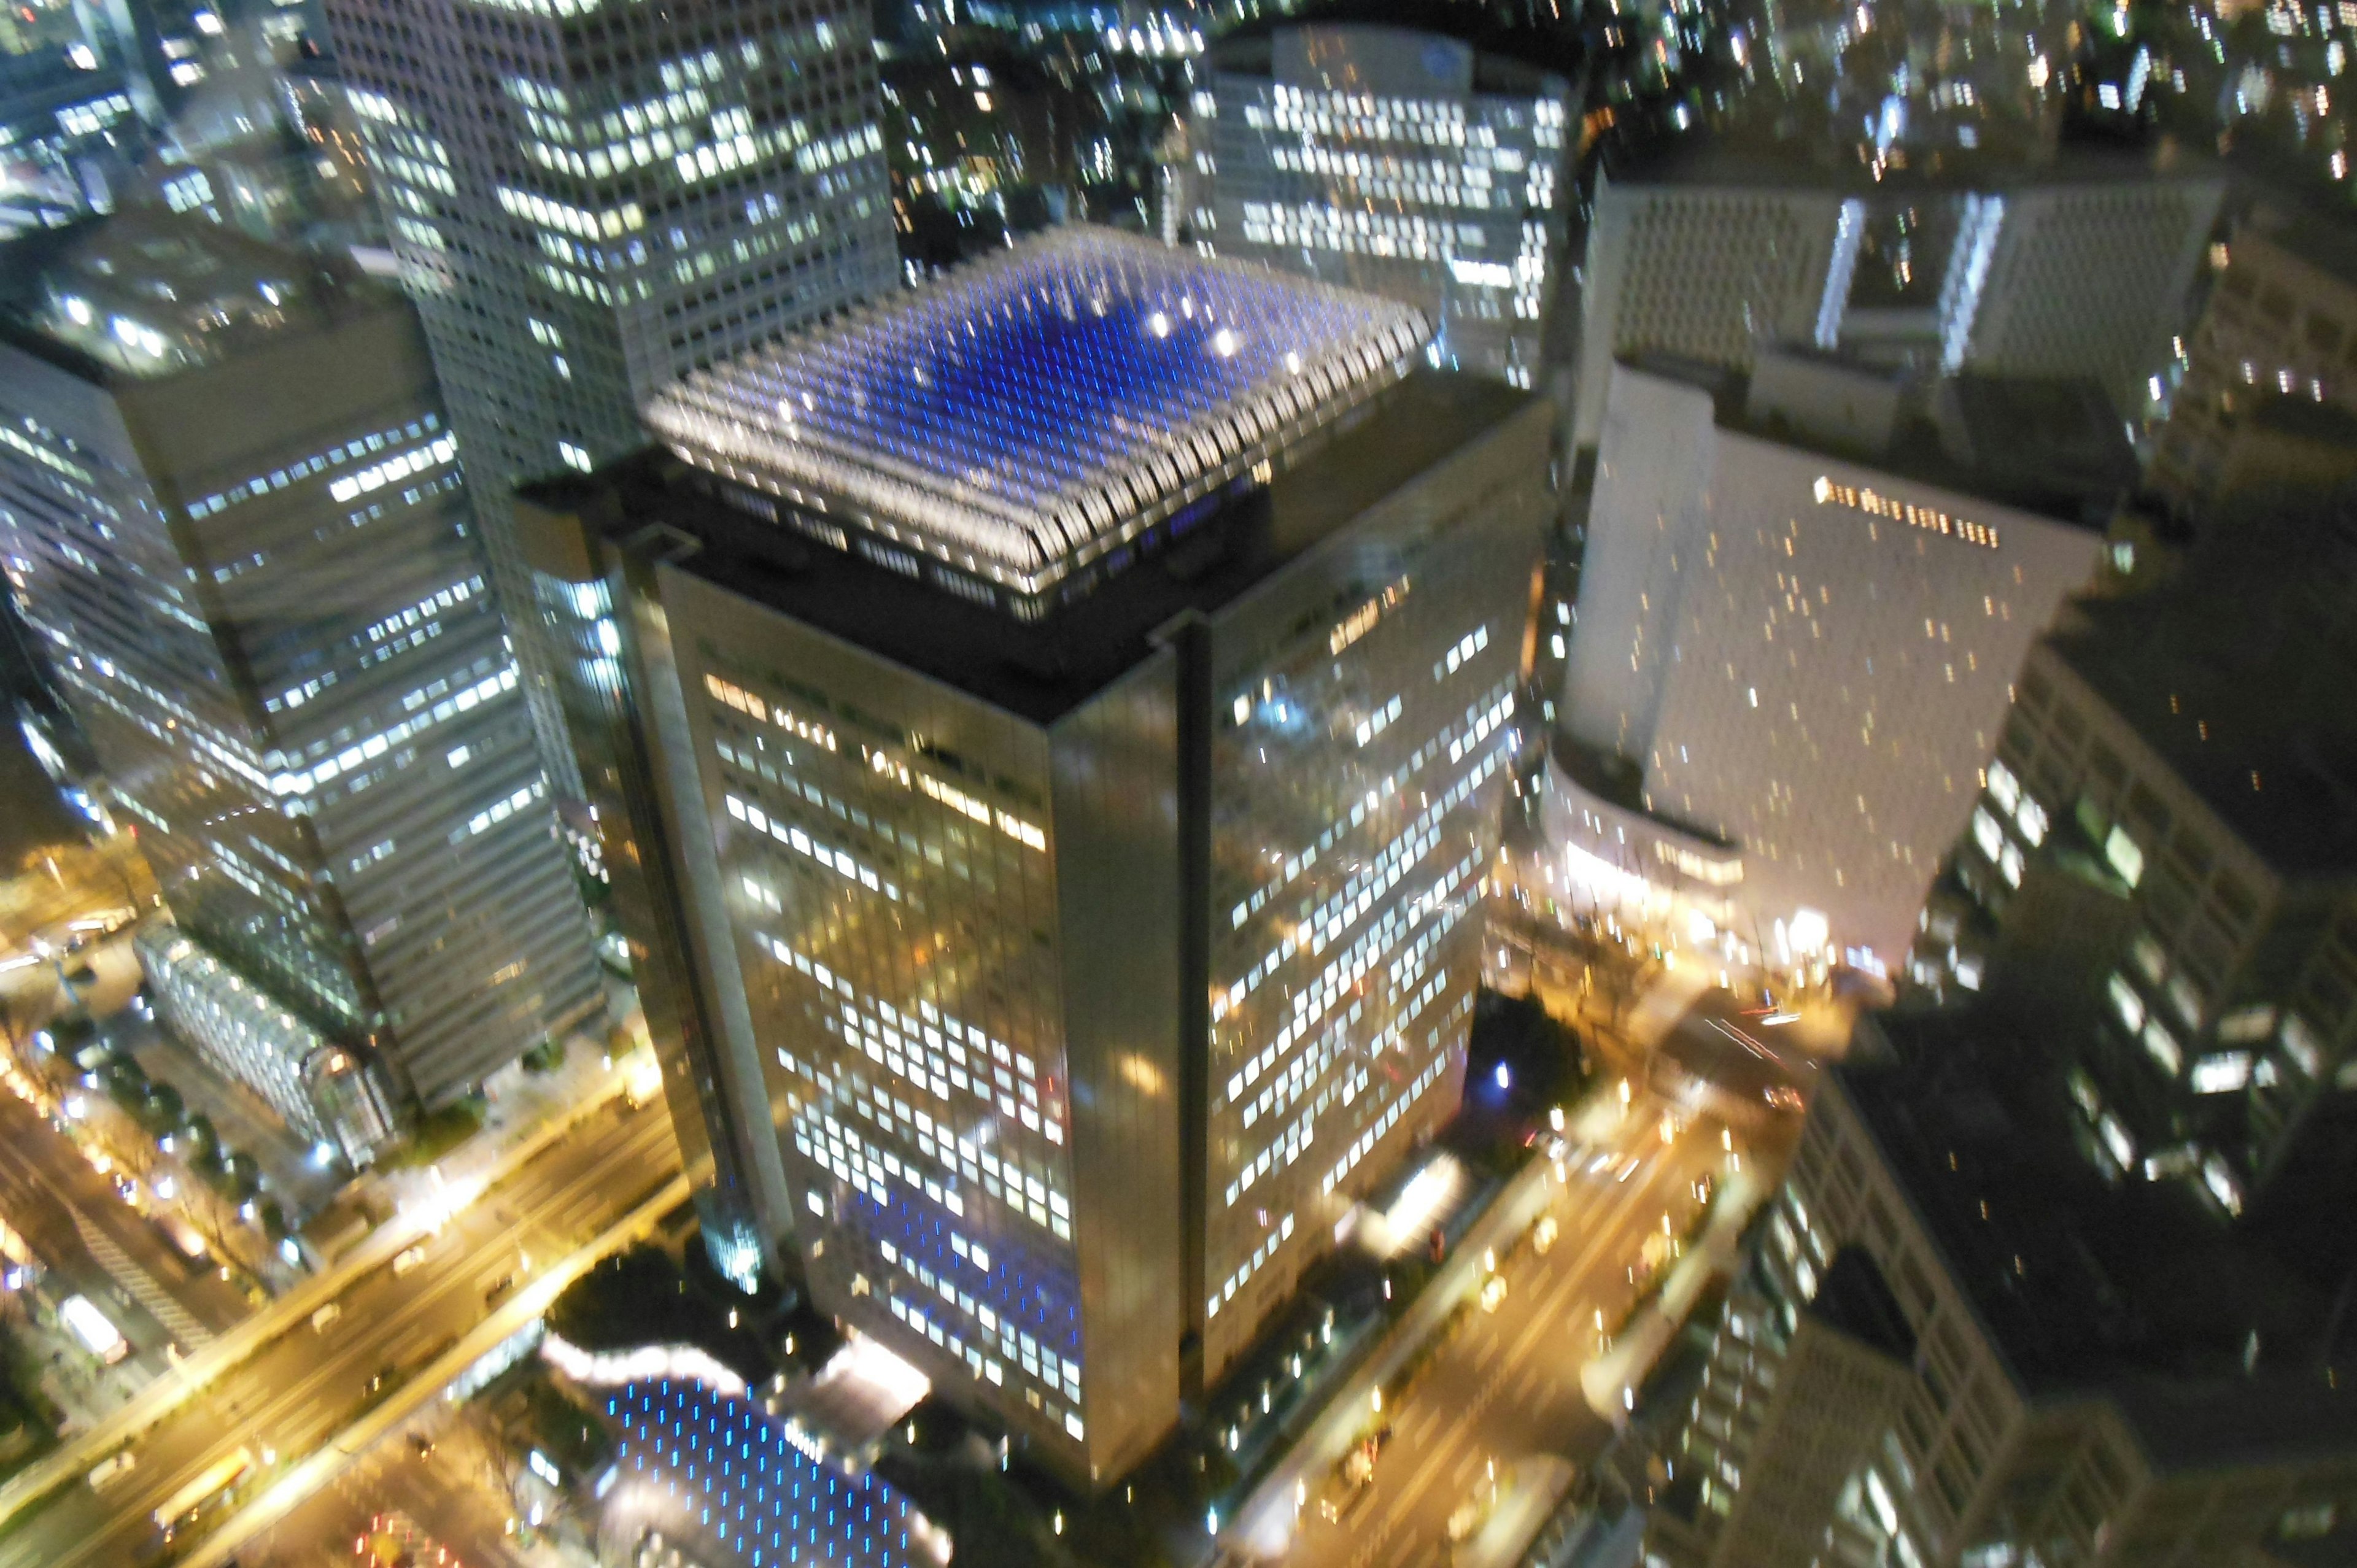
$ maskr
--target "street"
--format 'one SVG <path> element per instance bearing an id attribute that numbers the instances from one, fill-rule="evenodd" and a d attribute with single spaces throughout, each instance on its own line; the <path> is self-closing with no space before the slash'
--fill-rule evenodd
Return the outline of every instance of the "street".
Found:
<path id="1" fill-rule="evenodd" d="M 308 1322 L 289 1322 L 276 1337 L 135 1441 L 136 1467 L 98 1492 L 78 1480 L 0 1541 L 0 1568 L 108 1568 L 156 1559 L 158 1541 L 148 1512 L 219 1458 L 248 1446 L 261 1464 L 240 1493 L 252 1495 L 274 1464 L 322 1451 L 373 1398 L 382 1398 L 407 1374 L 431 1361 L 523 1280 L 570 1252 L 671 1178 L 679 1163 L 666 1116 L 659 1105 L 632 1110 L 619 1098 L 451 1218 L 414 1266 L 373 1268 L 342 1293 L 333 1319 L 316 1332 Z"/>
<path id="2" fill-rule="evenodd" d="M 34 1251 L 68 1283 L 50 1280 L 50 1293 L 57 1297 L 78 1292 L 101 1307 L 152 1370 L 161 1370 L 167 1344 L 191 1350 L 251 1311 L 243 1294 L 222 1281 L 211 1264 L 190 1261 L 169 1244 L 156 1226 L 125 1204 L 75 1145 L 27 1103 L 11 1094 L 0 1093 L 0 1216 L 25 1236 Z"/>
<path id="3" fill-rule="evenodd" d="M 1497 1477 L 1549 1455 L 1584 1466 L 1611 1433 L 1581 1395 L 1578 1369 L 1597 1348 L 1596 1313 L 1604 1308 L 1608 1323 L 1634 1292 L 1627 1273 L 1641 1246 L 1703 1173 L 1723 1167 L 1717 1128 L 1698 1123 L 1663 1146 L 1656 1109 L 1641 1101 L 1612 1144 L 1613 1163 L 1591 1176 L 1581 1161 L 1550 1209 L 1562 1233 L 1544 1257 L 1526 1244 L 1500 1264 L 1508 1291 L 1492 1314 L 1474 1309 L 1386 1412 L 1393 1431 L 1362 1492 L 1339 1502 L 1343 1517 L 1331 1523 L 1318 1515 L 1315 1490 L 1286 1562 L 1308 1568 L 1393 1568 L 1449 1561 L 1449 1517 Z M 1641 1163 L 1626 1181 L 1616 1179 L 1623 1150 L 1635 1151 Z"/>

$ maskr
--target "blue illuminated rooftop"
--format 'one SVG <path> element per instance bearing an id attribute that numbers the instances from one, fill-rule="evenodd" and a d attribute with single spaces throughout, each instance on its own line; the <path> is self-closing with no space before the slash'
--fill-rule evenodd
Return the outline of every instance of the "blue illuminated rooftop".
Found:
<path id="1" fill-rule="evenodd" d="M 608 1397 L 606 1409 L 620 1437 L 613 1477 L 597 1487 L 609 1532 L 632 1542 L 656 1532 L 712 1568 L 785 1568 L 798 1563 L 827 1568 L 940 1568 L 951 1556 L 948 1538 L 873 1472 L 849 1473 L 814 1454 L 815 1444 L 745 1396 L 727 1396 L 689 1380 L 653 1380 L 627 1385 Z"/>
<path id="2" fill-rule="evenodd" d="M 659 397 L 646 415 L 659 435 L 689 462 L 1023 594 L 1033 594 L 1242 474 L 1406 374 L 1428 327 L 1413 307 L 1094 228 L 1060 229 L 854 317 L 690 377 Z"/>

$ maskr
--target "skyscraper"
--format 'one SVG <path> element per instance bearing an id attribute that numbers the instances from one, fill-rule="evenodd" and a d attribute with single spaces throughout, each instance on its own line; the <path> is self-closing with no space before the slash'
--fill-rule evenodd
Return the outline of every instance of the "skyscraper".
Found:
<path id="1" fill-rule="evenodd" d="M 2347 1167 L 2261 1230 L 2218 1228 L 2171 1185 L 2116 1181 L 2086 1155 L 2058 1060 L 2029 1021 L 1990 1016 L 1886 1015 L 1865 1025 L 1850 1056 L 1822 1081 L 1784 1190 L 1765 1209 L 1757 1260 L 1731 1293 L 1700 1385 L 1661 1459 L 1643 1561 L 1669 1568 L 1801 1568 L 1831 1562 L 1949 1568 L 2077 1563 L 2127 1568 L 2330 1562 L 2347 1552 L 2349 1479 L 2357 1462 L 2357 1409 L 2337 1378 L 2349 1260 Z"/>
<path id="2" fill-rule="evenodd" d="M 0 503 L 13 588 L 111 782 L 118 816 L 135 823 L 183 934 L 209 961 L 160 944 L 159 997 L 203 1048 L 315 1134 L 331 1122 L 296 1087 L 333 1050 L 388 1078 L 394 1100 L 446 1102 L 601 1001 L 587 929 L 551 809 L 457 462 L 412 310 L 391 291 L 192 217 L 140 214 L 23 242 L 14 255 L 29 293 L 0 347 Z M 357 1158 L 377 1134 L 353 1132 L 344 1142 Z"/>
<path id="3" fill-rule="evenodd" d="M 2083 384 L 1948 382 L 1928 400 L 1892 378 L 1808 354 L 1765 355 L 1749 383 L 1709 384 L 1620 366 L 1603 425 L 1579 604 L 1569 646 L 1548 818 L 1580 897 L 1617 909 L 1674 915 L 1676 940 L 1733 944 L 1783 969 L 1825 960 L 1886 969 L 1904 961 L 1926 888 L 1966 818 L 2021 660 L 2066 595 L 2090 580 L 2102 542 L 2082 510 L 2125 489 L 2134 471 L 2100 392 Z"/>
<path id="4" fill-rule="evenodd" d="M 866 12 L 827 14 L 780 0 L 736 6 L 602 7 L 588 0 L 487 5 L 454 0 L 330 0 L 326 8 L 409 294 L 416 302 L 468 461 L 495 581 L 512 607 L 544 742 L 566 794 L 577 786 L 542 664 L 543 634 L 513 544 L 510 493 L 515 482 L 568 467 L 584 469 L 640 446 L 639 407 L 673 378 L 894 285 L 897 265 Z"/>
<path id="5" fill-rule="evenodd" d="M 688 379 L 650 414 L 672 450 L 534 489 L 521 518 L 551 604 L 569 605 L 584 765 L 616 865 L 645 870 L 616 886 L 680 1121 L 706 1120 L 719 1181 L 739 1180 L 763 1243 L 798 1247 L 815 1300 L 1009 1426 L 1076 1480 L 1108 1484 L 1161 1439 L 1189 1380 L 1217 1379 L 1325 1249 L 1343 1211 L 1456 1105 L 1477 971 L 1475 911 L 1511 746 L 1520 628 L 1548 492 L 1549 409 L 1492 382 L 1414 372 L 1426 328 L 1409 307 L 1090 230 L 1065 230 L 841 325 Z"/>
<path id="6" fill-rule="evenodd" d="M 2185 371 L 2153 454 L 2152 487 L 2190 518 L 2212 521 L 2213 506 L 2238 486 L 2237 436 L 2264 419 L 2277 400 L 2294 400 L 2357 414 L 2357 247 L 2334 225 L 2261 212 L 2239 225 L 2227 250 L 2229 260 L 2185 346 Z M 2276 464 L 2247 464 L 2263 481 Z"/>
<path id="7" fill-rule="evenodd" d="M 2014 377 L 2093 377 L 2127 417 L 2153 405 L 2148 379 L 2164 371 L 2223 191 L 2219 176 L 2158 170 L 2135 160 L 2077 156 L 2001 177 L 1839 174 L 1713 150 L 1599 180 L 1585 262 L 1576 421 L 1578 446 L 1598 439 L 1614 360 L 1645 354 L 1668 354 L 1748 371 L 1760 348 L 1800 342 L 1924 370 Z"/>
<path id="8" fill-rule="evenodd" d="M 2101 603 L 2031 652 L 1945 886 L 1928 908 L 1914 962 L 1918 981 L 1953 993 L 1972 989 L 2041 1017 L 2054 1052 L 2072 1065 L 2071 1091 L 2091 1158 L 2119 1178 L 2179 1186 L 2219 1219 L 2299 1200 L 2318 1166 L 2336 1165 L 2348 1138 L 2348 1090 L 2357 1080 L 2357 847 L 2347 804 L 2357 783 L 2357 737 L 2345 700 L 2356 660 L 2357 548 L 2327 522 L 2302 508 L 2222 532 L 2178 585 L 2144 599 Z"/>
<path id="9" fill-rule="evenodd" d="M 1204 252 L 1263 261 L 1286 271 L 1383 294 L 1418 306 L 1437 325 L 1434 347 L 1441 362 L 1530 389 L 1540 372 L 1545 324 L 1564 262 L 1571 86 L 1564 78 L 1436 34 L 1372 24 L 1326 24 L 1232 32 L 1212 49 L 1207 86 L 1195 93 L 1190 128 L 1190 231 Z"/>

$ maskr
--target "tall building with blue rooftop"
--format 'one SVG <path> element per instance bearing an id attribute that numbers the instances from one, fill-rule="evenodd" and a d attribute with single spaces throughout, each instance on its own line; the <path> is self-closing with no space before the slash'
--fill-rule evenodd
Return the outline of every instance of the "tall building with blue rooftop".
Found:
<path id="1" fill-rule="evenodd" d="M 801 1270 L 818 1305 L 896 1351 L 1078 1483 L 1110 1486 L 1170 1430 L 1186 1390 L 1217 1380 L 1285 1302 L 1352 1202 L 1456 1106 L 1477 966 L 1477 888 L 1494 846 L 1527 589 L 1550 499 L 1547 407 L 1500 384 L 1418 370 L 1427 327 L 1411 307 L 1092 230 L 1066 229 L 836 325 L 687 379 L 648 413 L 666 448 L 526 493 L 522 537 L 547 602 L 570 617 L 569 714 L 685 1148 L 754 1250 Z"/>

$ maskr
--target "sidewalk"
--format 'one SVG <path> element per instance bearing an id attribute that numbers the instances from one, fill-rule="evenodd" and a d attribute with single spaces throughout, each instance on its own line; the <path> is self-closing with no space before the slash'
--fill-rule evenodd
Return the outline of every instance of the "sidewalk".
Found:
<path id="1" fill-rule="evenodd" d="M 1324 1410 L 1301 1423 L 1303 1433 L 1291 1450 L 1265 1475 L 1217 1534 L 1216 1545 L 1230 1558 L 1273 1561 L 1283 1554 L 1292 1537 L 1300 1500 L 1361 1434 L 1373 1410 L 1373 1397 L 1478 1291 L 1484 1251 L 1505 1251 L 1553 1201 L 1561 1186 L 1552 1161 L 1534 1157 L 1495 1195 L 1485 1211 L 1473 1220 L 1421 1293 L 1352 1372 L 1329 1388 Z M 1711 980 L 1696 971 L 1671 971 L 1661 975 L 1631 1011 L 1628 1037 L 1648 1048 L 1666 1036 Z M 1601 1081 L 1574 1116 L 1568 1136 L 1596 1142 L 1624 1120 L 1618 1085 Z M 1530 1520 L 1534 1530 L 1545 1516 L 1542 1509 Z"/>
<path id="2" fill-rule="evenodd" d="M 1276 1561 L 1291 1541 L 1300 1499 L 1359 1437 L 1375 1406 L 1372 1398 L 1477 1292 L 1485 1250 L 1506 1250 L 1555 1197 L 1558 1184 L 1552 1161 L 1534 1157 L 1501 1188 L 1413 1303 L 1352 1374 L 1329 1387 L 1326 1407 L 1308 1426 L 1297 1443 L 1261 1480 L 1217 1537 L 1219 1545 L 1247 1559 Z"/>
<path id="3" fill-rule="evenodd" d="M 1712 1280 L 1735 1270 L 1743 1233 L 1762 1202 L 1770 1196 L 1748 1165 L 1726 1176 L 1701 1237 L 1671 1271 L 1661 1290 L 1643 1305 L 1602 1354 L 1590 1359 L 1581 1369 L 1582 1392 L 1596 1413 L 1619 1425 L 1634 1406 L 1636 1389 L 1642 1385 Z"/>

